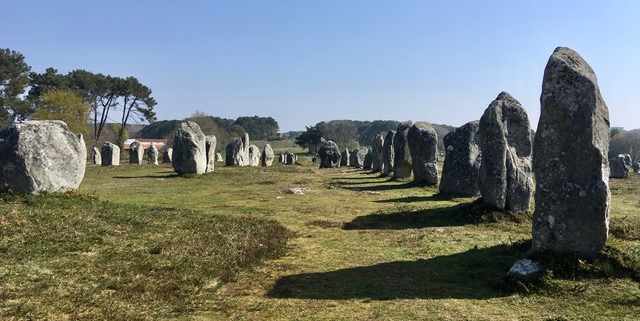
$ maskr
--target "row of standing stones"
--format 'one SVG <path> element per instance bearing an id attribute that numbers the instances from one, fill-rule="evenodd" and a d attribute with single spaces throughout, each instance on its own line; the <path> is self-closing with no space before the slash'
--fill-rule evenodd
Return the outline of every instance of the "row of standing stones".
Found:
<path id="1" fill-rule="evenodd" d="M 443 137 L 446 151 L 439 188 L 441 192 L 451 192 L 466 195 L 481 195 L 485 203 L 508 211 L 527 211 L 533 193 L 535 201 L 532 229 L 532 253 L 548 250 L 560 252 L 576 252 L 584 257 L 594 257 L 607 241 L 610 203 L 609 177 L 626 177 L 632 163 L 627 154 L 611 160 L 611 170 L 607 157 L 610 135 L 608 109 L 600 94 L 595 73 L 579 54 L 568 48 L 558 47 L 550 57 L 544 72 L 541 100 L 541 115 L 533 145 L 527 114 L 518 101 L 505 92 L 499 94 L 485 111 L 480 120 L 467 123 Z M 11 126 L 0 133 L 0 182 L 3 189 L 21 193 L 58 192 L 77 189 L 83 177 L 86 163 L 86 148 L 81 135 L 73 135 L 62 121 L 28 121 Z M 334 142 L 326 141 L 319 150 L 320 168 L 344 166 L 350 163 L 355 167 L 369 168 L 397 178 L 407 178 L 413 175 L 415 181 L 429 185 L 438 185 L 436 146 L 437 138 L 434 129 L 405 121 L 396 130 L 375 137 L 371 151 L 364 149 L 342 153 Z M 165 158 L 172 162 L 174 169 L 178 174 L 210 172 L 214 170 L 216 136 L 205 136 L 195 122 L 184 122 L 177 131 L 172 152 L 165 151 Z M 269 144 L 260 152 L 257 146 L 249 144 L 249 136 L 245 135 L 226 146 L 226 165 L 251 166 L 270 166 L 275 156 Z M 98 149 L 94 148 L 94 162 L 99 158 L 102 165 L 117 165 L 119 161 L 119 147 L 105 142 L 98 157 Z M 132 146 L 130 161 L 142 162 L 142 146 Z M 157 163 L 158 151 L 152 146 L 148 151 L 150 162 Z M 295 163 L 295 155 L 281 155 L 280 162 Z"/>
<path id="2" fill-rule="evenodd" d="M 520 212 L 529 210 L 532 197 L 535 203 L 532 226 L 532 242 L 531 255 L 546 251 L 576 253 L 585 258 L 594 258 L 603 247 L 608 237 L 610 203 L 609 178 L 626 178 L 631 165 L 638 172 L 640 165 L 625 154 L 608 160 L 610 126 L 608 109 L 601 96 L 594 71 L 578 53 L 568 48 L 559 47 L 552 54 L 545 69 L 541 97 L 541 114 L 535 138 L 532 137 L 527 113 L 518 101 L 504 91 L 486 108 L 479 121 L 472 121 L 454 130 L 443 137 L 446 150 L 439 188 L 440 192 L 453 193 L 469 196 L 481 195 L 484 202 L 490 206 L 507 211 Z M 438 185 L 437 160 L 437 137 L 434 130 L 418 123 L 404 122 L 396 130 L 375 137 L 370 151 L 355 150 L 342 153 L 334 142 L 329 141 L 319 149 L 320 167 L 335 167 L 348 165 L 366 168 L 361 162 L 371 155 L 373 171 L 403 179 L 413 176 L 415 182 L 430 185 Z"/>

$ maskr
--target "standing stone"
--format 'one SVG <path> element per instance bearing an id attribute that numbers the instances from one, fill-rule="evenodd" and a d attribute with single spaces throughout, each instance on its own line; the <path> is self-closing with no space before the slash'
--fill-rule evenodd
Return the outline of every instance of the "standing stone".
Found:
<path id="1" fill-rule="evenodd" d="M 215 171 L 216 152 L 215 152 L 217 145 L 217 140 L 216 136 L 212 135 L 207 135 L 206 137 L 205 135 L 206 163 L 206 168 L 205 172 L 207 173 Z"/>
<path id="2" fill-rule="evenodd" d="M 409 147 L 412 161 L 413 181 L 419 184 L 433 185 L 437 185 L 438 181 L 437 156 L 437 134 L 433 128 L 417 123 L 410 127 L 407 134 L 407 140 Z"/>
<path id="3" fill-rule="evenodd" d="M 393 145 L 395 135 L 395 131 L 389 131 L 386 135 L 383 142 L 383 156 L 382 154 L 383 164 L 382 170 L 383 172 L 383 176 L 389 176 L 393 171 L 394 161 L 395 155 Z"/>
<path id="4" fill-rule="evenodd" d="M 294 164 L 296 159 L 296 155 L 293 154 L 289 152 L 286 153 L 285 164 L 288 165 L 292 165 Z"/>
<path id="5" fill-rule="evenodd" d="M 621 154 L 613 158 L 609 159 L 610 174 L 609 177 L 612 178 L 628 178 L 630 166 L 627 165 L 628 163 L 624 155 L 626 154 Z"/>
<path id="6" fill-rule="evenodd" d="M 630 154 L 621 154 L 618 156 L 622 156 L 624 160 L 625 165 L 629 168 L 631 168 L 632 164 L 632 159 Z"/>
<path id="7" fill-rule="evenodd" d="M 120 161 L 120 148 L 116 145 L 110 142 L 106 142 L 102 145 L 101 150 L 102 162 L 102 166 L 118 166 Z"/>
<path id="8" fill-rule="evenodd" d="M 399 125 L 396 131 L 393 142 L 394 155 L 393 174 L 393 178 L 400 179 L 405 179 L 410 177 L 412 173 L 412 161 L 409 147 L 407 139 L 407 136 L 409 129 L 412 125 L 412 121 L 406 121 Z"/>
<path id="9" fill-rule="evenodd" d="M 130 144 L 129 155 L 129 160 L 130 164 L 142 164 L 144 153 L 144 149 L 141 143 L 134 141 L 134 142 Z"/>
<path id="10" fill-rule="evenodd" d="M 261 165 L 264 167 L 268 167 L 272 166 L 275 155 L 272 148 L 270 144 L 266 144 L 263 149 L 261 159 Z"/>
<path id="11" fill-rule="evenodd" d="M 278 162 L 281 163 L 283 163 L 283 165 L 286 161 L 286 155 L 284 154 L 279 154 Z"/>
<path id="12" fill-rule="evenodd" d="M 349 162 L 350 154 L 348 148 L 345 148 L 345 149 L 341 156 L 340 166 L 349 166 Z"/>
<path id="13" fill-rule="evenodd" d="M 381 172 L 383 167 L 383 150 L 384 140 L 381 134 L 377 134 L 374 138 L 372 142 L 372 168 L 373 172 Z"/>
<path id="14" fill-rule="evenodd" d="M 152 165 L 158 165 L 158 157 L 159 153 L 158 150 L 154 144 L 152 143 L 147 151 L 148 163 Z"/>
<path id="15" fill-rule="evenodd" d="M 162 162 L 165 163 L 172 163 L 173 148 L 166 148 L 163 153 L 163 158 Z"/>
<path id="16" fill-rule="evenodd" d="M 531 134 L 528 117 L 525 110 L 518 101 L 506 92 L 501 92 L 485 111 L 479 123 L 480 141 L 482 156 L 480 171 L 480 189 L 484 203 L 497 208 L 515 212 L 522 212 L 529 210 L 531 197 L 533 190 L 533 181 L 531 173 Z"/>
<path id="17" fill-rule="evenodd" d="M 636 162 L 638 161 L 633 161 L 632 164 L 633 168 L 633 172 L 636 173 L 640 172 L 640 163 Z"/>
<path id="18" fill-rule="evenodd" d="M 358 154 L 358 149 L 353 149 L 349 155 L 349 162 L 350 166 L 355 167 L 359 167 L 358 164 L 357 156 Z"/>
<path id="19" fill-rule="evenodd" d="M 226 147 L 226 163 L 225 161 L 226 166 L 244 166 L 245 162 L 245 157 L 243 144 L 241 139 L 236 138 L 230 142 Z"/>
<path id="20" fill-rule="evenodd" d="M 97 165 L 101 165 L 102 163 L 102 161 L 100 151 L 97 147 L 93 147 L 92 150 L 92 157 L 93 163 Z"/>
<path id="21" fill-rule="evenodd" d="M 250 142 L 249 135 L 248 133 L 245 133 L 241 139 L 242 143 L 242 145 L 243 151 L 242 149 L 243 159 L 242 157 L 243 162 L 239 163 L 239 166 L 250 166 L 251 162 L 251 159 L 249 153 Z"/>
<path id="22" fill-rule="evenodd" d="M 334 168 L 339 167 L 342 157 L 338 145 L 330 140 L 323 143 L 318 151 L 318 153 L 320 160 L 320 164 L 319 168 Z"/>
<path id="23" fill-rule="evenodd" d="M 250 166 L 255 167 L 260 165 L 260 162 L 261 154 L 260 150 L 256 145 L 252 144 L 248 147 L 248 154 L 249 158 L 248 159 L 248 166 Z"/>
<path id="24" fill-rule="evenodd" d="M 479 121 L 472 121 L 450 132 L 443 137 L 443 140 L 446 152 L 440 181 L 439 190 L 442 193 L 453 193 L 465 196 L 475 196 L 480 194 L 478 181 L 482 155 L 480 150 Z"/>
<path id="25" fill-rule="evenodd" d="M 5 191 L 9 190 L 21 194 L 37 194 L 41 192 L 64 192 L 78 188 L 84 176 L 87 156 L 86 146 L 81 134 L 75 135 L 70 131 L 64 122 L 56 120 L 49 120 L 45 121 L 27 121 L 12 125 L 0 132 L 0 190 Z"/>
<path id="26" fill-rule="evenodd" d="M 583 257 L 594 257 L 605 244 L 608 233 L 610 203 L 608 154 L 610 134 L 608 109 L 600 94 L 595 73 L 579 54 L 570 49 L 559 47 L 554 52 L 548 62 L 544 72 L 541 100 L 541 114 L 535 138 L 533 167 L 536 179 L 535 206 L 532 228 L 532 252 L 548 250 L 563 252 L 579 253 Z"/>
<path id="27" fill-rule="evenodd" d="M 172 162 L 174 171 L 180 174 L 201 174 L 205 173 L 207 166 L 205 136 L 197 123 L 190 121 L 181 123 L 175 134 L 173 149 Z"/>
<path id="28" fill-rule="evenodd" d="M 224 160 L 221 153 L 217 152 L 219 153 L 216 153 L 215 157 L 215 161 L 218 162 L 223 162 Z"/>
<path id="29" fill-rule="evenodd" d="M 365 154 L 363 162 L 363 169 L 366 169 L 371 170 L 372 168 L 373 159 L 373 155 L 371 150 L 365 148 Z"/>
<path id="30" fill-rule="evenodd" d="M 353 153 L 351 154 L 355 154 L 354 160 L 353 167 L 360 168 L 364 168 L 364 164 L 365 158 L 368 152 L 368 149 L 364 148 L 359 148 L 361 149 L 355 149 Z"/>

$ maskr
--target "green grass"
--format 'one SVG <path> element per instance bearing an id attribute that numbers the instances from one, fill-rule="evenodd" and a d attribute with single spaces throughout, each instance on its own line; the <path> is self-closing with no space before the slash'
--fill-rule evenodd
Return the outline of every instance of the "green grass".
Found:
<path id="1" fill-rule="evenodd" d="M 392 181 L 367 171 L 344 168 L 322 170 L 303 160 L 301 167 L 277 164 L 271 168 L 225 167 L 218 163 L 215 172 L 199 176 L 179 177 L 168 167 L 122 165 L 114 168 L 89 166 L 78 195 L 14 198 L 7 196 L 0 208 L 1 226 L 13 232 L 1 242 L 0 309 L 2 318 L 95 319 L 288 320 L 634 320 L 640 317 L 640 290 L 637 272 L 640 268 L 639 206 L 640 175 L 633 175 L 627 180 L 612 180 L 611 235 L 601 259 L 589 262 L 570 257 L 547 257 L 548 269 L 537 283 L 513 283 L 503 277 L 514 261 L 524 257 L 530 245 L 531 213 L 513 214 L 488 209 L 477 199 L 438 194 L 437 188 L 416 186 L 407 181 Z M 247 252 L 252 261 L 235 260 L 229 274 L 211 272 L 220 257 L 232 257 Z M 214 248 L 240 239 L 244 250 L 213 254 Z M 290 187 L 305 187 L 311 190 L 304 195 L 286 194 Z M 262 252 L 260 244 L 271 244 L 268 251 Z M 284 240 L 289 239 L 287 250 L 283 255 Z"/>

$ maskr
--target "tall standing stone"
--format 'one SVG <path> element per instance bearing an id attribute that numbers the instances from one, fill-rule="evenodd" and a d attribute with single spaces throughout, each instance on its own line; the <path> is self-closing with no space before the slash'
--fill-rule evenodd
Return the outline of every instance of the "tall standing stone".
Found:
<path id="1" fill-rule="evenodd" d="M 365 154 L 363 162 L 363 169 L 367 169 L 370 170 L 372 169 L 373 159 L 373 155 L 371 150 L 366 148 L 364 148 Z"/>
<path id="2" fill-rule="evenodd" d="M 530 202 L 533 190 L 533 181 L 531 173 L 531 132 L 528 117 L 525 110 L 518 101 L 506 92 L 502 92 L 489 106 L 481 117 L 479 127 L 482 158 L 480 170 L 480 189 L 484 203 L 497 208 L 517 212 L 527 211 L 530 206 Z"/>
<path id="3" fill-rule="evenodd" d="M 437 134 L 433 128 L 417 123 L 410 127 L 407 134 L 407 140 L 409 147 L 412 161 L 413 181 L 420 184 L 433 185 L 437 185 L 438 181 L 437 156 Z"/>
<path id="4" fill-rule="evenodd" d="M 226 160 L 225 162 L 226 166 L 244 166 L 245 161 L 245 157 L 243 144 L 241 139 L 237 138 L 228 143 L 226 147 Z"/>
<path id="5" fill-rule="evenodd" d="M 152 142 L 147 152 L 148 162 L 149 164 L 154 165 L 158 165 L 158 158 L 159 154 L 158 150 L 154 144 Z"/>
<path id="6" fill-rule="evenodd" d="M 165 163 L 172 163 L 173 148 L 165 148 L 163 153 L 163 157 L 162 162 Z"/>
<path id="7" fill-rule="evenodd" d="M 261 152 L 259 148 L 256 145 L 252 144 L 248 146 L 248 166 L 256 167 L 260 165 Z"/>
<path id="8" fill-rule="evenodd" d="M 261 165 L 264 167 L 268 167 L 272 166 L 275 155 L 273 150 L 270 144 L 266 144 L 263 149 L 261 157 Z"/>
<path id="9" fill-rule="evenodd" d="M 144 149 L 141 143 L 134 141 L 134 142 L 130 144 L 129 153 L 129 162 L 132 164 L 142 164 L 144 153 Z"/>
<path id="10" fill-rule="evenodd" d="M 536 178 L 535 207 L 532 231 L 532 252 L 550 250 L 560 252 L 576 252 L 585 257 L 594 257 L 606 242 L 608 233 L 610 202 L 608 155 L 610 134 L 608 109 L 601 96 L 595 74 L 592 69 L 579 54 L 568 48 L 559 47 L 552 54 L 545 69 L 541 97 L 541 114 L 535 138 L 533 167 Z"/>
<path id="11" fill-rule="evenodd" d="M 384 139 L 383 148 L 383 166 L 382 170 L 383 172 L 383 176 L 389 176 L 393 171 L 394 161 L 395 155 L 393 145 L 395 135 L 395 131 L 389 131 L 386 135 Z"/>
<path id="12" fill-rule="evenodd" d="M 627 162 L 625 155 L 629 154 L 621 154 L 609 159 L 610 174 L 609 177 L 612 178 L 628 178 L 630 166 L 629 167 L 630 162 Z"/>
<path id="13" fill-rule="evenodd" d="M 381 134 L 377 134 L 374 138 L 372 142 L 372 172 L 381 172 L 383 167 L 383 150 L 384 140 Z"/>
<path id="14" fill-rule="evenodd" d="M 116 145 L 110 142 L 106 142 L 102 145 L 101 150 L 102 162 L 102 166 L 118 166 L 120 161 L 120 148 Z"/>
<path id="15" fill-rule="evenodd" d="M 394 155 L 393 174 L 393 178 L 405 179 L 410 177 L 412 173 L 412 161 L 409 147 L 407 139 L 407 136 L 409 129 L 412 125 L 412 121 L 406 121 L 399 125 L 396 131 L 393 142 Z"/>
<path id="16" fill-rule="evenodd" d="M 179 174 L 201 174 L 205 173 L 207 165 L 206 153 L 205 136 L 196 122 L 188 121 L 180 124 L 174 137 L 172 164 L 175 172 Z"/>
<path id="17" fill-rule="evenodd" d="M 364 168 L 364 166 L 365 158 L 368 152 L 368 148 L 362 148 L 362 147 L 358 149 L 354 149 L 354 153 L 353 151 L 352 154 L 355 154 L 354 161 L 352 165 L 353 167 L 360 168 Z"/>
<path id="18" fill-rule="evenodd" d="M 242 159 L 243 161 L 239 163 L 239 166 L 250 166 L 251 164 L 251 159 L 249 149 L 251 145 L 250 144 L 250 140 L 249 135 L 250 134 L 246 133 L 242 136 L 241 140 L 242 142 L 242 151 L 243 157 Z"/>
<path id="19" fill-rule="evenodd" d="M 97 147 L 93 147 L 92 150 L 92 160 L 95 165 L 101 165 L 102 163 L 101 155 L 100 151 Z"/>
<path id="20" fill-rule="evenodd" d="M 475 196 L 480 194 L 478 179 L 482 157 L 479 144 L 480 143 L 479 130 L 479 121 L 472 121 L 450 132 L 443 137 L 443 141 L 445 148 L 445 157 L 439 187 L 439 191 L 445 193 L 453 193 L 468 196 Z"/>
<path id="21" fill-rule="evenodd" d="M 358 149 L 352 149 L 349 155 L 349 166 L 355 167 L 359 167 L 358 164 L 357 156 L 358 154 Z"/>
<path id="22" fill-rule="evenodd" d="M 340 166 L 349 166 L 350 151 L 346 147 L 341 156 Z"/>
<path id="23" fill-rule="evenodd" d="M 318 151 L 318 153 L 320 160 L 320 164 L 319 168 L 334 168 L 339 167 L 342 157 L 338 145 L 330 140 L 323 143 Z"/>
<path id="24" fill-rule="evenodd" d="M 41 192 L 64 192 L 78 188 L 84 176 L 87 157 L 86 147 L 81 134 L 75 135 L 70 131 L 64 122 L 56 120 L 48 120 L 46 121 L 27 121 L 13 125 L 0 132 L 0 190 L 5 191 L 10 190 L 16 193 L 25 194 L 37 194 Z"/>
<path id="25" fill-rule="evenodd" d="M 215 152 L 217 145 L 217 140 L 216 136 L 212 135 L 207 135 L 206 137 L 205 135 L 206 163 L 206 168 L 205 172 L 207 173 L 215 171 L 216 152 Z"/>

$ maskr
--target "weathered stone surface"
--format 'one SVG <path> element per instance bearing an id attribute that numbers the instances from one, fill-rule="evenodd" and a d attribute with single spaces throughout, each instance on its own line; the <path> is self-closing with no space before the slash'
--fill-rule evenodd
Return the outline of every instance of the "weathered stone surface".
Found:
<path id="1" fill-rule="evenodd" d="M 130 164 L 142 164 L 144 153 L 144 149 L 141 143 L 134 141 L 134 142 L 130 144 L 129 155 L 129 160 Z"/>
<path id="2" fill-rule="evenodd" d="M 371 170 L 373 166 L 373 154 L 371 149 L 365 149 L 366 151 L 366 153 L 364 157 L 363 167 L 364 168 L 362 169 Z"/>
<path id="3" fill-rule="evenodd" d="M 377 134 L 374 138 L 372 142 L 372 172 L 381 172 L 383 167 L 383 150 L 384 140 L 381 134 Z"/>
<path id="4" fill-rule="evenodd" d="M 241 139 L 237 138 L 227 144 L 226 149 L 226 163 L 225 161 L 226 166 L 244 166 L 245 162 L 244 146 Z"/>
<path id="5" fill-rule="evenodd" d="M 116 145 L 110 142 L 106 142 L 102 145 L 101 150 L 102 166 L 118 166 L 120 161 L 120 148 Z"/>
<path id="6" fill-rule="evenodd" d="M 636 162 L 638 161 L 634 161 L 632 162 L 633 172 L 636 173 L 640 172 L 640 163 Z"/>
<path id="7" fill-rule="evenodd" d="M 165 163 L 172 163 L 173 148 L 165 148 L 163 153 L 163 157 L 162 162 Z"/>
<path id="8" fill-rule="evenodd" d="M 224 162 L 224 160 L 221 153 L 217 152 L 219 153 L 216 153 L 215 157 L 215 161 L 218 162 Z"/>
<path id="9" fill-rule="evenodd" d="M 318 152 L 318 156 L 320 160 L 320 164 L 319 168 L 335 168 L 340 166 L 340 162 L 342 158 L 342 156 L 338 146 L 335 142 L 331 141 L 326 141 L 326 143 L 322 144 Z"/>
<path id="10" fill-rule="evenodd" d="M 207 166 L 206 149 L 205 136 L 197 123 L 190 121 L 181 123 L 175 134 L 173 146 L 172 164 L 174 171 L 180 174 L 201 174 L 205 173 Z"/>
<path id="11" fill-rule="evenodd" d="M 383 146 L 383 166 L 382 171 L 384 176 L 390 175 L 393 171 L 394 161 L 395 155 L 393 145 L 395 135 L 395 131 L 389 131 L 386 135 L 384 139 Z"/>
<path id="12" fill-rule="evenodd" d="M 293 165 L 297 159 L 297 155 L 293 154 L 294 153 L 287 152 L 286 155 L 285 164 L 288 165 Z"/>
<path id="13" fill-rule="evenodd" d="M 583 256 L 592 257 L 604 246 L 608 233 L 610 203 L 608 154 L 610 134 L 608 109 L 599 92 L 596 77 L 590 66 L 573 50 L 566 48 L 557 48 L 550 58 L 544 72 L 541 100 L 541 114 L 535 138 L 533 167 L 536 180 L 535 207 L 532 228 L 532 252 L 547 250 L 562 252 L 576 252 Z"/>
<path id="14" fill-rule="evenodd" d="M 62 192 L 77 189 L 84 177 L 87 155 L 86 147 L 81 134 L 74 135 L 63 121 L 26 121 L 9 127 L 0 132 L 0 190 L 5 191 L 9 190 L 21 194 L 37 194 L 41 192 Z"/>
<path id="15" fill-rule="evenodd" d="M 409 147 L 407 139 L 407 136 L 409 129 L 412 125 L 412 121 L 406 121 L 399 125 L 396 131 L 393 142 L 394 155 L 393 174 L 393 178 L 398 178 L 403 179 L 411 177 L 412 171 L 412 161 Z"/>
<path id="16" fill-rule="evenodd" d="M 480 170 L 480 189 L 484 202 L 499 209 L 503 209 L 516 212 L 529 210 L 531 197 L 533 190 L 533 181 L 531 173 L 531 134 L 528 117 L 525 110 L 518 101 L 506 92 L 502 92 L 488 107 L 480 120 L 479 128 L 482 159 Z"/>
<path id="17" fill-rule="evenodd" d="M 152 143 L 149 148 L 147 152 L 148 163 L 152 165 L 159 165 L 158 163 L 158 159 L 159 153 L 157 147 Z"/>
<path id="18" fill-rule="evenodd" d="M 340 166 L 349 166 L 350 151 L 346 147 L 341 156 Z"/>
<path id="19" fill-rule="evenodd" d="M 365 164 L 365 160 L 366 156 L 368 153 L 368 149 L 366 148 L 360 148 L 356 150 L 353 151 L 357 151 L 355 154 L 355 162 L 353 165 L 354 167 L 359 168 L 364 168 Z"/>
<path id="20" fill-rule="evenodd" d="M 628 178 L 630 166 L 628 165 L 628 161 L 625 156 L 626 154 L 620 154 L 613 158 L 609 159 L 610 174 L 609 177 L 612 178 Z M 630 155 L 629 158 L 630 161 Z"/>
<path id="21" fill-rule="evenodd" d="M 453 193 L 468 196 L 480 195 L 479 182 L 479 171 L 482 158 L 480 148 L 479 121 L 472 121 L 450 132 L 442 138 L 445 148 L 445 158 L 439 186 L 439 191 L 445 193 Z"/>
<path id="22" fill-rule="evenodd" d="M 352 149 L 349 155 L 349 165 L 352 167 L 359 167 L 358 164 L 357 156 L 358 154 L 358 149 Z"/>
<path id="23" fill-rule="evenodd" d="M 622 156 L 624 160 L 625 165 L 629 168 L 632 166 L 632 158 L 630 154 L 621 154 L 618 156 Z"/>
<path id="24" fill-rule="evenodd" d="M 516 262 L 505 275 L 509 278 L 519 280 L 525 280 L 536 277 L 543 269 L 543 265 L 539 262 L 527 259 L 523 259 Z"/>
<path id="25" fill-rule="evenodd" d="M 242 143 L 243 153 L 242 163 L 239 163 L 239 166 L 250 166 L 251 164 L 251 159 L 249 153 L 249 147 L 251 146 L 250 141 L 249 134 L 245 133 L 241 139 Z"/>
<path id="26" fill-rule="evenodd" d="M 101 165 L 102 163 L 101 155 L 100 151 L 97 147 L 93 147 L 92 150 L 92 159 L 93 163 L 97 165 Z"/>
<path id="27" fill-rule="evenodd" d="M 266 144 L 263 149 L 261 157 L 261 165 L 265 167 L 269 167 L 272 166 L 275 155 L 273 150 L 270 144 Z"/>
<path id="28" fill-rule="evenodd" d="M 217 139 L 215 135 L 209 135 L 205 136 L 205 146 L 206 164 L 206 168 L 205 172 L 207 173 L 215 171 L 216 152 L 215 152 L 217 145 Z"/>
<path id="29" fill-rule="evenodd" d="M 261 153 L 260 149 L 256 145 L 252 144 L 248 146 L 248 156 L 249 154 L 248 161 L 248 166 L 256 167 L 260 165 Z"/>
<path id="30" fill-rule="evenodd" d="M 433 185 L 437 185 L 438 181 L 437 156 L 437 134 L 434 129 L 425 125 L 417 123 L 410 127 L 407 134 L 407 140 L 409 147 L 412 161 L 413 181 L 420 184 Z"/>
<path id="31" fill-rule="evenodd" d="M 284 154 L 279 154 L 278 161 L 280 163 L 284 163 L 282 164 L 286 163 L 286 155 Z"/>

